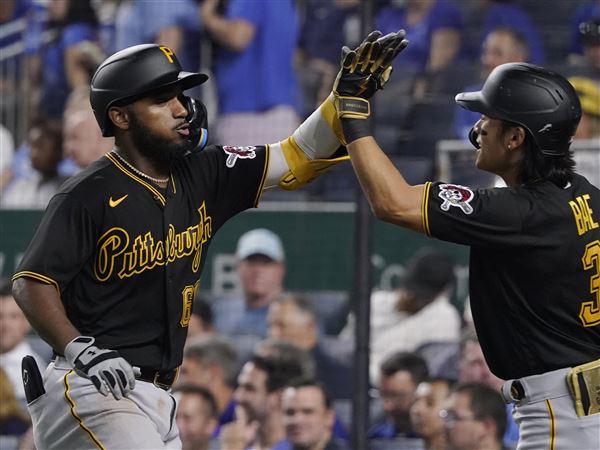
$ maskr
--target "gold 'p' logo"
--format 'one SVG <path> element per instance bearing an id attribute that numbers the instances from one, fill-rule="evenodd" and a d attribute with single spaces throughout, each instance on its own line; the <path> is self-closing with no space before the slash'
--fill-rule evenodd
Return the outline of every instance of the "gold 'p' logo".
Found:
<path id="1" fill-rule="evenodd" d="M 160 49 L 165 55 L 171 64 L 172 63 L 174 62 L 172 56 L 173 58 L 174 54 L 173 51 L 169 48 L 165 46 L 159 46 Z"/>

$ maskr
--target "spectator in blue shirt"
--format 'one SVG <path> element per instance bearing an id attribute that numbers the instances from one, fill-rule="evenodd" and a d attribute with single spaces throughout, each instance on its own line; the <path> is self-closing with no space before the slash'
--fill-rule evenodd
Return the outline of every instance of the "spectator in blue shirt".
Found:
<path id="1" fill-rule="evenodd" d="M 521 33 L 524 37 L 529 49 L 529 62 L 536 64 L 543 64 L 545 59 L 544 51 L 538 28 L 529 14 L 523 8 L 516 4 L 512 4 L 511 0 L 480 0 L 479 5 L 483 12 L 483 20 L 479 14 L 477 20 L 483 22 L 481 27 L 482 33 L 482 42 L 492 30 L 502 26 L 511 28 Z"/>
<path id="2" fill-rule="evenodd" d="M 40 103 L 38 111 L 43 115 L 54 118 L 60 118 L 63 113 L 66 100 L 72 90 L 81 87 L 89 86 L 91 75 L 95 69 L 95 61 L 100 61 L 104 57 L 98 54 L 99 46 L 96 46 L 97 40 L 97 18 L 89 0 L 51 0 L 48 5 L 49 21 L 47 25 L 47 30 L 51 37 L 49 42 L 42 47 L 41 54 L 41 64 L 39 72 L 41 78 L 42 90 Z"/>
<path id="3" fill-rule="evenodd" d="M 348 450 L 347 444 L 343 441 L 335 438 L 332 431 L 335 418 L 335 413 L 332 400 L 323 384 L 314 379 L 298 378 L 290 383 L 282 392 L 282 407 L 283 419 L 286 435 L 286 439 L 275 446 L 271 450 L 297 450 L 301 449 L 310 450 Z"/>
<path id="4" fill-rule="evenodd" d="M 117 51 L 133 45 L 152 42 L 169 47 L 176 53 L 182 66 L 197 71 L 200 67 L 200 24 L 197 12 L 197 3 L 192 0 L 154 0 L 150 1 L 136 0 L 128 0 L 120 4 L 116 12 L 115 25 L 115 46 Z"/>
<path id="5" fill-rule="evenodd" d="M 241 291 L 241 296 L 217 299 L 213 304 L 213 309 L 216 329 L 220 333 L 232 336 L 256 336 L 262 338 L 267 336 L 267 317 L 269 305 L 282 295 L 286 269 L 284 249 L 280 239 L 275 233 L 267 229 L 259 228 L 244 233 L 238 241 L 236 252 L 237 270 Z"/>
<path id="6" fill-rule="evenodd" d="M 525 38 L 517 31 L 511 28 L 505 27 L 498 27 L 490 32 L 483 43 L 481 51 L 480 62 L 480 73 L 479 81 L 464 88 L 462 92 L 472 92 L 480 90 L 484 81 L 492 70 L 499 65 L 510 62 L 527 62 L 529 53 Z M 455 111 L 454 130 L 456 137 L 466 140 L 473 125 L 479 118 L 481 114 L 456 106 Z"/>
<path id="7" fill-rule="evenodd" d="M 25 39 L 27 41 L 28 34 L 32 31 L 29 25 L 40 18 L 39 14 L 44 12 L 44 9 L 38 4 L 32 0 L 3 0 L 0 3 L 0 25 L 12 23 L 14 32 L 3 32 L 0 38 L 0 48 L 5 49 L 10 45 L 20 42 Z M 20 20 L 25 20 L 25 26 L 21 27 L 16 24 Z M 39 33 L 38 29 L 38 38 L 40 38 Z"/>
<path id="8" fill-rule="evenodd" d="M 293 58 L 298 36 L 298 21 L 293 0 L 264 1 L 232 0 L 228 2 L 223 16 L 217 10 L 218 0 L 204 0 L 200 9 L 202 23 L 217 47 L 214 68 L 216 78 L 219 115 L 216 125 L 216 140 L 229 145 L 242 145 L 248 142 L 276 142 L 291 133 L 299 124 L 298 107 L 299 103 L 297 83 L 293 67 Z"/>
<path id="9" fill-rule="evenodd" d="M 302 115 L 307 117 L 323 100 L 329 94 L 331 87 L 339 69 L 340 51 L 343 45 L 351 45 L 347 40 L 345 34 L 345 27 L 348 18 L 357 11 L 358 0 L 306 0 L 303 6 L 296 65 L 303 68 L 298 71 L 299 81 L 302 88 L 303 104 Z"/>
<path id="10" fill-rule="evenodd" d="M 407 0 L 401 8 L 393 5 L 382 8 L 378 13 L 375 19 L 376 27 L 384 34 L 404 29 L 410 39 L 410 45 L 403 52 L 403 66 L 413 66 L 420 72 L 436 72 L 448 66 L 459 54 L 461 43 L 461 34 L 463 26 L 460 11 L 452 0 Z"/>
<path id="11" fill-rule="evenodd" d="M 397 352 L 386 358 L 380 366 L 380 374 L 378 386 L 383 409 L 382 414 L 376 420 L 373 426 L 368 430 L 368 439 L 393 439 L 397 437 L 418 437 L 412 428 L 410 421 L 410 408 L 415 399 L 417 386 L 428 378 L 428 369 L 426 361 L 417 354 L 409 352 Z"/>

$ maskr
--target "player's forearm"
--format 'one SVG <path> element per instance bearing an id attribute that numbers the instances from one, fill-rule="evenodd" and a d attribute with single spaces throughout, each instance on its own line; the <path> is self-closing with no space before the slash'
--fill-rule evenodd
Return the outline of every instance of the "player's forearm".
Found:
<path id="1" fill-rule="evenodd" d="M 343 134 L 341 127 L 333 101 L 333 97 L 329 96 L 292 134 L 293 139 L 306 155 L 311 159 L 321 159 L 330 157 L 344 142 Z"/>
<path id="2" fill-rule="evenodd" d="M 181 27 L 173 25 L 161 29 L 156 37 L 155 42 L 158 44 L 166 46 L 170 49 L 175 53 L 179 52 L 183 45 L 184 38 L 184 34 Z"/>
<path id="3" fill-rule="evenodd" d="M 73 339 L 81 334 L 68 319 L 60 298 L 54 286 L 23 278 L 19 278 L 14 281 L 13 288 L 14 297 L 32 326 L 43 340 L 47 342 L 56 352 L 63 354 L 65 346 Z"/>
<path id="4" fill-rule="evenodd" d="M 373 137 L 367 136 L 354 141 L 347 146 L 351 161 L 364 193 L 367 198 L 374 213 L 381 220 L 422 232 L 421 207 L 423 191 L 423 185 L 413 186 L 409 185 L 387 156 L 381 149 Z"/>
<path id="5" fill-rule="evenodd" d="M 266 185 L 268 187 L 278 185 L 284 189 L 291 190 L 298 188 L 325 171 L 329 167 L 348 159 L 347 155 L 333 158 L 333 154 L 339 149 L 343 142 L 343 136 L 337 114 L 331 98 L 327 98 L 287 139 L 275 144 L 271 144 L 269 167 Z"/>
<path id="6" fill-rule="evenodd" d="M 231 51 L 243 51 L 250 44 L 255 32 L 255 28 L 250 22 L 243 20 L 229 20 L 216 14 L 212 14 L 205 17 L 204 24 L 214 41 Z"/>

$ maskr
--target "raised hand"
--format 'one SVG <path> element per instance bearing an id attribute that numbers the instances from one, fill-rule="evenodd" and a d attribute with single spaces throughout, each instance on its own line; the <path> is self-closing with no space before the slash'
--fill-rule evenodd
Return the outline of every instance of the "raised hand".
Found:
<path id="1" fill-rule="evenodd" d="M 368 100 L 377 90 L 382 89 L 388 80 L 392 70 L 391 64 L 395 57 L 408 45 L 403 29 L 395 33 L 390 33 L 384 36 L 378 31 L 372 31 L 359 46 L 353 50 L 346 46 L 342 47 L 341 67 L 334 83 L 333 92 L 340 96 L 360 97 Z"/>
<path id="2" fill-rule="evenodd" d="M 368 119 L 370 115 L 370 105 L 369 100 L 377 90 L 381 90 L 389 79 L 392 69 L 392 63 L 395 57 L 408 45 L 404 30 L 382 36 L 379 31 L 372 31 L 356 49 L 351 50 L 347 47 L 342 47 L 341 67 L 333 86 L 333 100 L 337 114 L 341 122 L 345 143 L 349 143 L 359 138 L 371 135 Z"/>
<path id="3" fill-rule="evenodd" d="M 221 446 L 221 448 L 231 450 L 243 450 L 251 446 L 251 444 L 255 441 L 259 426 L 258 421 L 249 419 L 245 409 L 238 404 L 235 409 L 235 420 L 222 426 L 219 439 Z"/>

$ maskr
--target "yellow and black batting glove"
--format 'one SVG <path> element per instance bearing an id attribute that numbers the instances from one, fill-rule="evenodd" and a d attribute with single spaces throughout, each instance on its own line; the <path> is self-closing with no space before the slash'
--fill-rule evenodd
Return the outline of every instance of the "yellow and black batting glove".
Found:
<path id="1" fill-rule="evenodd" d="M 368 99 L 372 97 L 377 90 L 381 89 L 389 79 L 392 69 L 391 61 L 408 45 L 404 29 L 394 33 L 390 33 L 384 36 L 378 31 L 372 31 L 357 48 L 352 50 L 345 46 L 342 48 L 341 67 L 334 83 L 333 90 L 334 102 L 337 114 L 341 122 L 346 142 L 349 143 L 359 138 L 371 135 L 368 119 L 370 115 L 370 104 Z"/>

